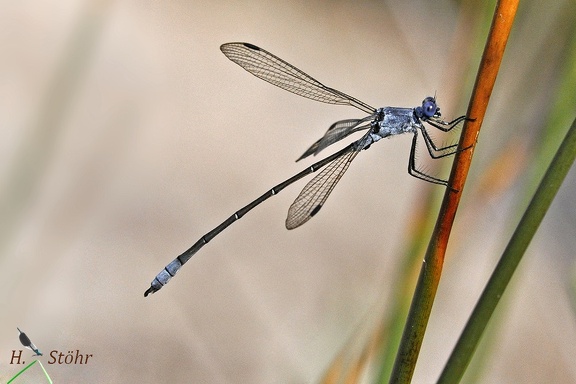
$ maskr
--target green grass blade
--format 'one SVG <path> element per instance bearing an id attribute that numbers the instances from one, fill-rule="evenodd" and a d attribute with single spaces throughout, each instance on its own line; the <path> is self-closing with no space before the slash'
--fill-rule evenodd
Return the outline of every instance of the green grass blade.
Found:
<path id="1" fill-rule="evenodd" d="M 11 383 L 18 377 L 27 370 L 34 364 L 39 360 L 34 360 L 30 363 L 7 382 L 7 384 L 9 384 Z"/>

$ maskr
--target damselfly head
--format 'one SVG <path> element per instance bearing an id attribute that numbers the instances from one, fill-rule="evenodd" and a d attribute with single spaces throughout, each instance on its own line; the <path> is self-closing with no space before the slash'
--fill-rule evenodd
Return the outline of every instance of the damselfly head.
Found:
<path id="1" fill-rule="evenodd" d="M 440 109 L 437 105 L 434 97 L 426 97 L 423 101 L 421 106 L 415 108 L 416 113 L 418 117 L 426 119 L 434 117 L 441 117 Z"/>

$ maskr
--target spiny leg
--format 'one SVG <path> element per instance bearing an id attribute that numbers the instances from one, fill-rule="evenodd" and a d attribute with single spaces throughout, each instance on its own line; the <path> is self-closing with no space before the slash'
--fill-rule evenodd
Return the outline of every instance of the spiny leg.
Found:
<path id="1" fill-rule="evenodd" d="M 456 149 L 459 144 L 454 144 L 442 147 L 437 146 L 427 130 L 425 126 L 422 126 L 422 131 L 429 154 L 432 158 L 436 159 L 452 155 L 460 151 Z M 465 116 L 461 116 L 449 122 L 444 121 L 439 119 L 435 120 L 431 119 L 426 120 L 426 124 L 427 123 L 436 128 L 444 132 L 448 132 L 459 125 L 463 121 L 473 121 L 476 119 L 472 119 Z M 438 155 L 433 152 L 443 152 L 449 151 Z"/>
<path id="2" fill-rule="evenodd" d="M 434 177 L 418 170 L 415 165 L 416 146 L 417 144 L 418 133 L 417 130 L 414 134 L 412 142 L 409 160 L 408 169 L 409 174 L 412 176 L 431 183 L 447 186 L 449 184 L 446 180 Z"/>
<path id="3" fill-rule="evenodd" d="M 443 147 L 439 147 L 435 144 L 430 135 L 424 126 L 421 129 L 428 152 L 433 159 L 436 159 L 452 155 L 458 152 L 458 143 L 454 144 Z M 434 152 L 445 152 L 443 153 L 437 154 Z"/>
<path id="4" fill-rule="evenodd" d="M 437 146 L 430 135 L 425 126 L 422 126 L 422 131 L 425 142 L 429 153 L 432 158 L 436 159 L 452 155 L 465 150 L 469 148 L 457 149 L 458 143 L 442 147 Z M 443 132 L 447 132 L 451 130 L 457 126 L 463 121 L 474 121 L 475 119 L 464 116 L 461 116 L 449 122 L 446 122 L 442 120 L 432 120 L 430 119 L 425 122 L 432 126 L 443 131 Z M 439 155 L 437 155 L 433 152 L 443 152 L 449 150 L 448 152 L 442 153 Z"/>
<path id="5" fill-rule="evenodd" d="M 435 120 L 431 119 L 426 120 L 426 122 L 438 129 L 443 130 L 441 131 L 447 132 L 454 128 L 455 127 L 464 120 L 471 121 L 476 120 L 467 117 L 463 115 L 449 122 L 444 121 L 439 119 Z"/>

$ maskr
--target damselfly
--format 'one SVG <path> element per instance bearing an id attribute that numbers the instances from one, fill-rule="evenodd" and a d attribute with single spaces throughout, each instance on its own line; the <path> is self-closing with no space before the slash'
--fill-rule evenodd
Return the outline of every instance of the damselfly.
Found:
<path id="1" fill-rule="evenodd" d="M 468 118 L 461 116 L 451 121 L 443 121 L 435 97 L 426 97 L 420 106 L 412 108 L 385 107 L 376 109 L 363 102 L 340 91 L 326 86 L 290 64 L 263 49 L 248 43 L 226 43 L 219 48 L 231 60 L 252 74 L 268 82 L 293 93 L 310 99 L 332 104 L 350 105 L 368 114 L 365 118 L 357 119 L 349 119 L 338 121 L 331 125 L 323 137 L 314 143 L 298 160 L 317 154 L 327 147 L 358 131 L 367 131 L 362 137 L 335 153 L 313 164 L 299 173 L 272 188 L 265 193 L 236 212 L 215 228 L 203 236 L 191 247 L 171 262 L 154 278 L 149 289 L 145 292 L 145 296 L 161 289 L 198 250 L 229 226 L 255 207 L 293 183 L 310 174 L 322 169 L 303 189 L 289 208 L 286 224 L 286 229 L 293 229 L 305 223 L 319 211 L 336 185 L 358 153 L 383 138 L 411 132 L 413 136 L 408 165 L 408 171 L 410 175 L 429 182 L 447 186 L 447 181 L 427 174 L 416 167 L 415 160 L 415 153 L 420 131 L 430 156 L 435 159 L 455 154 L 458 150 L 456 144 L 445 146 L 437 146 L 428 132 L 425 123 L 446 133 Z"/>

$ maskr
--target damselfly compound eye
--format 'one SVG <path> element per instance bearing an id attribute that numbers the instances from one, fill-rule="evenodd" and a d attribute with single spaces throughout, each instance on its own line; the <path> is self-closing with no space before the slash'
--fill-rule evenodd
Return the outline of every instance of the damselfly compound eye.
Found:
<path id="1" fill-rule="evenodd" d="M 434 116 L 437 110 L 437 106 L 434 100 L 430 98 L 426 98 L 428 99 L 425 99 L 422 105 L 422 110 L 424 115 L 429 118 Z"/>

